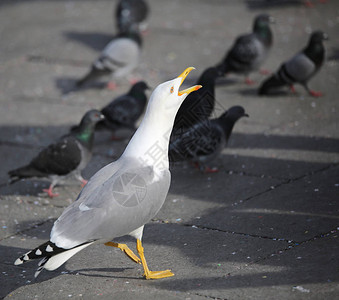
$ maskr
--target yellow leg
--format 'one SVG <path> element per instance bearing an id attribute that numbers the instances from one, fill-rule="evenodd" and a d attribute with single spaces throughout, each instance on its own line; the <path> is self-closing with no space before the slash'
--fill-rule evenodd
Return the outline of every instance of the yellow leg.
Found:
<path id="1" fill-rule="evenodd" d="M 109 246 L 118 248 L 122 251 L 133 261 L 140 264 L 141 262 L 137 255 L 135 255 L 131 249 L 130 250 L 126 244 L 122 244 L 113 242 L 108 242 L 104 244 L 107 246 Z"/>
<path id="2" fill-rule="evenodd" d="M 144 249 L 142 245 L 141 240 L 137 239 L 137 250 L 141 260 L 144 270 L 144 277 L 147 279 L 157 279 L 169 277 L 174 276 L 174 275 L 170 270 L 160 271 L 150 271 L 147 265 L 146 260 L 144 254 Z"/>

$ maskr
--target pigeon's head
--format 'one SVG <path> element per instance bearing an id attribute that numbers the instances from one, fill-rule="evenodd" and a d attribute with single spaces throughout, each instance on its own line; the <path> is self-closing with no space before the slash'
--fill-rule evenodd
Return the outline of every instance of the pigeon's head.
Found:
<path id="1" fill-rule="evenodd" d="M 139 91 L 144 91 L 150 88 L 146 83 L 147 82 L 141 81 L 138 82 L 133 85 L 133 89 L 134 88 Z"/>
<path id="2" fill-rule="evenodd" d="M 267 14 L 261 14 L 257 16 L 254 21 L 254 29 L 264 28 L 268 27 L 270 23 L 275 23 L 275 19 L 271 16 Z"/>
<path id="3" fill-rule="evenodd" d="M 87 112 L 86 112 L 81 121 L 81 124 L 87 125 L 88 124 L 95 124 L 100 121 L 104 119 L 104 115 L 99 111 L 94 109 Z"/>
<path id="4" fill-rule="evenodd" d="M 172 80 L 165 82 L 161 84 L 154 90 L 152 94 L 149 102 L 151 107 L 156 106 L 155 110 L 159 112 L 160 114 L 168 112 L 171 114 L 176 113 L 182 103 L 188 95 L 192 92 L 196 91 L 202 87 L 201 85 L 197 85 L 187 88 L 183 90 L 179 90 L 182 84 L 189 73 L 195 68 L 189 67 L 181 74 L 176 78 Z"/>
<path id="5" fill-rule="evenodd" d="M 226 119 L 236 121 L 242 117 L 249 117 L 249 116 L 245 111 L 245 109 L 241 106 L 233 106 L 230 108 L 220 116 L 220 119 Z"/>
<path id="6" fill-rule="evenodd" d="M 328 40 L 329 38 L 327 34 L 321 31 L 314 31 L 311 36 L 310 38 L 310 42 L 313 43 L 320 43 L 325 40 Z"/>
<path id="7" fill-rule="evenodd" d="M 207 68 L 201 75 L 198 81 L 200 83 L 201 83 L 203 86 L 205 82 L 215 82 L 215 81 L 220 74 L 217 68 L 215 67 L 209 67 L 211 68 Z"/>

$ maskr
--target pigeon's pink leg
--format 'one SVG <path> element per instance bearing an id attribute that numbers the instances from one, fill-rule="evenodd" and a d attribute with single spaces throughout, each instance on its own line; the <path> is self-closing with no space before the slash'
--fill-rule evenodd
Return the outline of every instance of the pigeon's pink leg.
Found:
<path id="1" fill-rule="evenodd" d="M 51 184 L 48 189 L 43 189 L 43 192 L 47 193 L 47 195 L 51 198 L 59 196 L 59 194 L 57 193 L 53 193 L 53 185 Z"/>
<path id="2" fill-rule="evenodd" d="M 307 0 L 304 2 L 306 7 L 311 8 L 315 7 L 314 6 L 314 5 L 311 1 Z"/>
<path id="3" fill-rule="evenodd" d="M 88 180 L 82 179 L 81 182 L 81 187 L 84 187 L 88 182 Z"/>
<path id="4" fill-rule="evenodd" d="M 311 90 L 308 92 L 314 97 L 320 97 L 324 95 L 320 92 L 315 91 Z"/>
<path id="5" fill-rule="evenodd" d="M 112 90 L 116 90 L 117 88 L 117 86 L 115 82 L 111 81 L 109 83 L 108 81 L 107 88 L 107 89 Z"/>
<path id="6" fill-rule="evenodd" d="M 205 168 L 204 172 L 207 173 L 215 173 L 219 172 L 219 169 L 215 167 L 214 168 L 206 167 Z"/>
<path id="7" fill-rule="evenodd" d="M 290 89 L 292 93 L 296 93 L 296 91 L 293 84 L 291 84 L 290 87 Z"/>
<path id="8" fill-rule="evenodd" d="M 253 85 L 255 82 L 248 77 L 245 78 L 245 83 L 248 85 Z"/>
<path id="9" fill-rule="evenodd" d="M 260 69 L 259 73 L 263 75 L 270 75 L 271 73 L 269 70 L 265 69 Z"/>

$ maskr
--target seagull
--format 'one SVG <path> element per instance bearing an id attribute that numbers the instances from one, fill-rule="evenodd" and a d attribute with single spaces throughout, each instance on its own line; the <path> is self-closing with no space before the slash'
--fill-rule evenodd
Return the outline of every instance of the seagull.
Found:
<path id="1" fill-rule="evenodd" d="M 141 32 L 147 29 L 147 19 L 149 12 L 149 7 L 146 1 L 142 0 L 120 0 L 118 4 L 115 9 L 115 13 L 116 25 L 119 32 L 125 32 L 134 31 Z"/>
<path id="2" fill-rule="evenodd" d="M 133 85 L 127 94 L 124 94 L 118 97 L 100 110 L 105 117 L 106 118 L 97 124 L 96 129 L 101 129 L 106 128 L 115 131 L 121 128 L 126 128 L 135 131 L 136 122 L 144 112 L 147 102 L 147 97 L 144 91 L 150 88 L 144 81 L 139 81 Z"/>
<path id="3" fill-rule="evenodd" d="M 300 83 L 312 97 L 318 97 L 322 96 L 321 92 L 311 90 L 308 86 L 308 82 L 319 70 L 322 66 L 325 60 L 325 49 L 323 45 L 323 41 L 328 39 L 328 35 L 321 31 L 315 31 L 311 35 L 307 46 L 303 50 L 281 65 L 277 72 L 272 75 L 271 77 L 264 81 L 259 89 L 259 94 L 262 95 L 268 94 L 272 91 L 284 86 L 289 85 L 292 92 L 296 92 L 293 85 L 295 83 Z"/>
<path id="4" fill-rule="evenodd" d="M 105 47 L 100 55 L 93 64 L 89 72 L 82 78 L 76 82 L 76 87 L 82 87 L 103 77 L 111 76 L 114 79 L 124 78 L 132 72 L 138 65 L 141 52 L 142 41 L 139 33 L 131 31 L 131 32 L 120 33 Z M 111 89 L 115 89 L 115 84 L 112 82 L 107 86 Z"/>
<path id="5" fill-rule="evenodd" d="M 239 36 L 231 48 L 226 54 L 225 58 L 216 66 L 222 76 L 228 73 L 244 74 L 246 77 L 245 82 L 248 84 L 253 84 L 253 81 L 249 79 L 248 75 L 260 67 L 266 59 L 273 42 L 273 35 L 269 25 L 270 23 L 274 23 L 274 18 L 266 14 L 262 14 L 255 18 L 253 26 L 253 32 L 251 33 Z"/>
<path id="6" fill-rule="evenodd" d="M 34 178 L 38 177 L 43 178 L 48 178 L 51 182 L 49 188 L 43 190 L 50 197 L 56 197 L 58 194 L 53 193 L 54 186 L 61 182 L 68 176 L 73 175 L 84 185 L 88 182 L 81 176 L 81 172 L 86 166 L 91 159 L 95 124 L 103 119 L 105 117 L 97 110 L 89 110 L 83 117 L 77 129 L 62 137 L 59 140 L 45 148 L 27 165 L 8 172 L 11 184 L 21 179 L 28 178 Z"/>
<path id="7" fill-rule="evenodd" d="M 241 117 L 249 117 L 242 106 L 233 106 L 225 111 L 220 117 L 202 122 L 194 125 L 179 138 L 170 143 L 169 150 L 169 157 L 171 162 L 187 160 L 194 163 L 198 167 L 208 173 L 219 171 L 215 168 L 204 167 L 206 163 L 216 158 L 221 152 L 227 144 L 235 124 Z"/>
<path id="8" fill-rule="evenodd" d="M 154 217 L 163 205 L 169 189 L 171 178 L 169 169 L 168 150 L 169 139 L 175 116 L 181 104 L 189 93 L 197 90 L 202 86 L 198 85 L 179 91 L 180 86 L 187 76 L 194 68 L 190 67 L 176 78 L 161 84 L 154 90 L 151 96 L 142 122 L 119 159 L 105 166 L 92 176 L 77 198 L 62 214 L 55 222 L 51 231 L 50 240 L 25 254 L 16 260 L 14 264 L 19 265 L 32 259 L 42 259 L 36 272 L 36 278 L 43 269 L 50 270 L 55 270 L 78 252 L 87 247 L 96 243 L 119 248 L 133 261 L 143 265 L 145 279 L 157 279 L 175 275 L 169 270 L 161 271 L 150 271 L 147 265 L 141 240 L 143 233 L 144 225 Z M 139 257 L 125 244 L 115 243 L 112 239 L 125 235 L 129 235 L 137 239 L 136 247 Z"/>

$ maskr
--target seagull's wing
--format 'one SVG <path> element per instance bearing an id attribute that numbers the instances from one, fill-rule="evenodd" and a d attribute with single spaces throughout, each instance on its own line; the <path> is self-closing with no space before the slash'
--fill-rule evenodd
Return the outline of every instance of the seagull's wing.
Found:
<path id="1" fill-rule="evenodd" d="M 145 166 L 139 161 L 135 159 L 127 159 L 123 157 L 117 161 L 105 167 L 96 173 L 84 188 L 75 202 L 67 208 L 55 223 L 51 233 L 51 241 L 59 247 L 68 249 L 86 242 L 96 240 L 109 240 L 119 236 L 125 235 L 140 227 L 149 221 L 158 211 L 161 207 L 164 201 L 168 191 L 170 182 L 170 173 L 167 169 L 159 174 L 150 166 Z"/>

